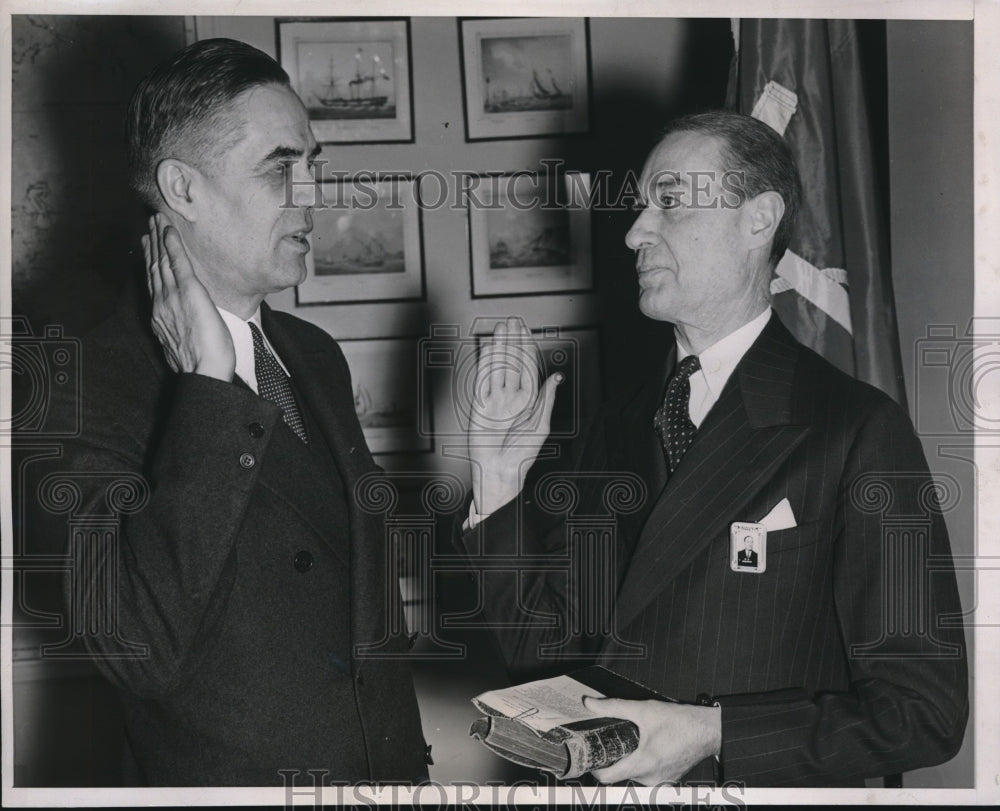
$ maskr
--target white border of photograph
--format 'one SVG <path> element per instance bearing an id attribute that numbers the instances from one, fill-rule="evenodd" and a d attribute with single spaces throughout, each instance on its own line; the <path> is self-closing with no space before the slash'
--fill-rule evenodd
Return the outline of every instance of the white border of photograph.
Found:
<path id="1" fill-rule="evenodd" d="M 590 90 L 588 25 L 586 18 L 532 18 L 528 19 L 466 19 L 459 21 L 462 50 L 462 63 L 467 141 L 477 140 L 552 136 L 568 133 L 586 133 L 589 129 L 589 112 Z M 487 112 L 485 108 L 488 95 L 486 78 L 482 68 L 482 39 L 555 36 L 572 36 L 570 51 L 571 79 L 562 78 L 569 86 L 550 85 L 548 90 L 554 92 L 554 88 L 570 96 L 570 108 L 563 110 L 532 110 L 505 112 Z M 543 65 L 541 81 L 549 81 Z"/>
<path id="2" fill-rule="evenodd" d="M 325 207 L 317 207 L 313 212 L 314 227 L 310 239 L 312 248 L 306 256 L 307 276 L 296 290 L 296 305 L 339 304 L 361 302 L 419 300 L 424 297 L 424 276 L 421 237 L 420 207 L 416 182 L 409 178 L 394 178 L 377 182 L 361 179 L 350 181 L 324 181 L 321 185 Z M 388 198 L 388 207 L 397 207 L 398 214 L 402 219 L 402 271 L 388 272 L 375 270 L 324 274 L 316 271 L 317 259 L 323 250 L 322 243 L 324 237 L 347 232 L 353 219 L 363 220 L 373 209 L 375 200 L 384 200 Z M 380 207 L 383 214 L 388 209 Z"/>
<path id="3" fill-rule="evenodd" d="M 418 430 L 421 420 L 419 410 L 430 408 L 430 402 L 420 403 L 425 394 L 418 384 L 419 367 L 416 362 L 419 339 L 414 337 L 343 339 L 338 341 L 350 368 L 355 407 L 371 454 L 402 453 L 431 451 L 434 447 L 431 435 L 422 436 Z M 412 422 L 383 426 L 377 425 L 381 407 L 403 401 L 403 414 L 412 406 Z"/>
<path id="4" fill-rule="evenodd" d="M 561 192 L 569 222 L 568 242 L 569 262 L 561 265 L 518 266 L 505 268 L 491 267 L 489 226 L 488 221 L 498 202 L 505 206 L 510 203 L 509 184 L 532 179 L 543 198 L 547 195 L 549 176 L 523 172 L 506 175 L 487 177 L 469 201 L 469 213 L 472 298 L 479 298 L 587 291 L 593 289 L 593 276 L 591 242 L 591 220 L 589 207 L 590 177 L 588 173 L 566 172 L 555 180 L 562 185 Z M 515 190 L 515 199 L 524 202 L 523 192 Z"/>
<path id="5" fill-rule="evenodd" d="M 292 87 L 302 98 L 308 109 L 310 93 L 303 93 L 298 55 L 300 46 L 313 44 L 320 48 L 335 43 L 339 46 L 360 46 L 377 41 L 391 42 L 393 55 L 392 76 L 396 110 L 393 118 L 350 118 L 326 119 L 309 114 L 316 139 L 322 143 L 413 142 L 412 92 L 408 18 L 385 20 L 345 20 L 276 18 L 279 61 L 290 77 Z"/>

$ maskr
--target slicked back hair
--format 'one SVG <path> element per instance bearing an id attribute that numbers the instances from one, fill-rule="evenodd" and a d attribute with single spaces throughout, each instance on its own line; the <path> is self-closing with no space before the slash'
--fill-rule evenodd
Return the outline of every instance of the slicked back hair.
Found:
<path id="1" fill-rule="evenodd" d="M 130 185 L 146 204 L 155 209 L 162 201 L 156 178 L 157 166 L 165 159 L 173 157 L 203 168 L 210 166 L 239 136 L 239 127 L 225 120 L 231 102 L 243 92 L 257 86 L 276 84 L 289 87 L 289 76 L 273 58 L 248 44 L 234 40 L 218 38 L 198 41 L 186 47 L 155 68 L 138 85 L 129 103 L 127 115 L 127 144 Z"/>
<path id="2" fill-rule="evenodd" d="M 675 120 L 664 130 L 663 137 L 680 132 L 695 132 L 716 137 L 723 144 L 721 157 L 726 170 L 741 173 L 741 203 L 766 191 L 774 191 L 781 195 L 786 208 L 775 233 L 769 258 L 770 268 L 774 268 L 788 248 L 801 202 L 801 182 L 791 151 L 782 137 L 768 125 L 750 116 L 726 110 L 720 110 L 687 115 Z"/>

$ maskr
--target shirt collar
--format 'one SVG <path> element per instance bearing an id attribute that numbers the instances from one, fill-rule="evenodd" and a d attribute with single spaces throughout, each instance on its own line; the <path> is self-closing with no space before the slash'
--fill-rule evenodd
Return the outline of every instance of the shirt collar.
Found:
<path id="1" fill-rule="evenodd" d="M 712 396 L 718 399 L 723 388 L 739 362 L 759 336 L 771 318 L 772 311 L 770 306 L 758 316 L 718 341 L 698 355 L 700 368 Z M 678 363 L 686 357 L 692 354 L 675 330 L 678 352 Z"/>
<path id="2" fill-rule="evenodd" d="M 236 315 L 222 308 L 216 306 L 216 308 L 231 332 L 244 331 L 250 336 L 248 324 L 252 321 L 261 331 L 261 311 L 259 306 L 249 319 L 243 319 Z"/>

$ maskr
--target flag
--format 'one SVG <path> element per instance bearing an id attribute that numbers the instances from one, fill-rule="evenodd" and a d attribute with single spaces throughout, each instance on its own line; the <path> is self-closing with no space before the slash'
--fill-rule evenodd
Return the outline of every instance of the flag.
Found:
<path id="1" fill-rule="evenodd" d="M 839 368 L 879 388 L 906 406 L 890 268 L 887 223 L 879 200 L 874 172 L 874 153 L 865 96 L 866 89 L 855 20 L 743 19 L 734 22 L 735 53 L 727 98 L 729 106 L 763 120 L 784 136 L 796 160 L 803 186 L 802 205 L 788 251 L 777 266 L 771 288 L 775 309 L 795 336 Z"/>

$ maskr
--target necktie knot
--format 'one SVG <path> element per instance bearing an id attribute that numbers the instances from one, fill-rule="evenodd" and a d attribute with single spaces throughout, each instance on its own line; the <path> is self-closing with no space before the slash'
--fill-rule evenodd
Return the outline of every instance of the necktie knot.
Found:
<path id="1" fill-rule="evenodd" d="M 252 322 L 248 322 L 253 342 L 255 371 L 257 381 L 258 395 L 277 405 L 282 409 L 284 421 L 303 442 L 308 442 L 303 421 L 292 391 L 289 379 L 272 353 L 265 344 L 260 329 Z"/>
<path id="2" fill-rule="evenodd" d="M 680 361 L 674 379 L 678 379 L 687 380 L 697 371 L 701 368 L 698 356 L 694 355 L 688 355 Z"/>

